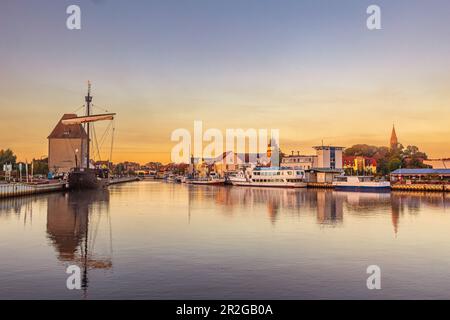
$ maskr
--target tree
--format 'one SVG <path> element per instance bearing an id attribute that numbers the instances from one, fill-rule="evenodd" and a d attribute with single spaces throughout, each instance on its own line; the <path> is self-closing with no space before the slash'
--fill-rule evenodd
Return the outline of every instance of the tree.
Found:
<path id="1" fill-rule="evenodd" d="M 114 171 L 115 174 L 124 174 L 125 170 L 125 167 L 123 163 L 120 163 L 116 165 Z"/>
<path id="2" fill-rule="evenodd" d="M 13 165 L 17 164 L 16 163 L 17 158 L 16 156 L 11 149 L 2 150 L 4 149 L 0 150 L 0 170 L 2 170 L 4 164 L 8 164 L 10 163 Z"/>
<path id="3" fill-rule="evenodd" d="M 402 160 L 398 158 L 394 157 L 389 160 L 387 164 L 387 167 L 389 171 L 390 172 L 394 171 L 402 167 Z"/>
<path id="4" fill-rule="evenodd" d="M 377 172 L 381 175 L 386 175 L 395 170 L 401 168 L 424 168 L 429 167 L 422 162 L 427 158 L 426 153 L 420 151 L 417 146 L 409 145 L 405 148 L 402 144 L 398 144 L 396 147 L 391 149 L 387 147 L 378 147 L 365 144 L 357 144 L 345 150 L 344 155 L 347 156 L 361 156 L 374 158 L 377 162 Z"/>
<path id="5" fill-rule="evenodd" d="M 48 164 L 48 158 L 44 158 L 46 159 L 33 159 L 33 168 L 34 174 L 36 174 L 47 175 L 49 171 Z"/>
<path id="6" fill-rule="evenodd" d="M 356 145 L 351 146 L 353 147 L 348 148 L 344 151 L 344 155 L 347 156 L 357 156 L 374 157 L 375 154 L 379 151 L 378 147 L 365 144 L 358 144 Z"/>
<path id="7" fill-rule="evenodd" d="M 428 157 L 426 153 L 420 151 L 418 147 L 416 146 L 410 146 L 410 145 L 403 151 L 404 163 L 404 167 L 407 168 L 425 168 L 429 167 L 422 162 L 428 158 Z"/>

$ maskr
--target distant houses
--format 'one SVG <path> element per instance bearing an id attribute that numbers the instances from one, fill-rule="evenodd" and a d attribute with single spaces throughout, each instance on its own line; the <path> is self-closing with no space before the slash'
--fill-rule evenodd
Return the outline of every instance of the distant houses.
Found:
<path id="1" fill-rule="evenodd" d="M 390 179 L 392 183 L 407 184 L 450 184 L 450 169 L 434 169 L 420 168 L 418 169 L 398 169 L 394 171 L 390 174 Z"/>
<path id="2" fill-rule="evenodd" d="M 343 156 L 343 169 L 347 175 L 375 175 L 377 172 L 377 161 L 374 157 L 358 156 Z"/>

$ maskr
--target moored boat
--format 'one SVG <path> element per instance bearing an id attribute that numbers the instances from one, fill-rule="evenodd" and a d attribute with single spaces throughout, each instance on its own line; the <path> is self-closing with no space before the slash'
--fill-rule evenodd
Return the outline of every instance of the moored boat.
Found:
<path id="1" fill-rule="evenodd" d="M 248 168 L 246 171 L 242 171 L 235 175 L 229 177 L 229 181 L 236 186 L 272 187 L 297 188 L 303 188 L 307 186 L 305 179 L 305 171 L 303 170 L 280 167 L 257 167 L 253 168 Z"/>
<path id="2" fill-rule="evenodd" d="M 89 81 L 88 86 L 88 92 L 85 98 L 86 106 L 86 115 L 78 117 L 79 116 L 64 119 L 60 122 L 65 125 L 85 125 L 87 134 L 86 157 L 85 161 L 82 160 L 80 165 L 72 169 L 68 176 L 69 189 L 98 189 L 107 187 L 109 182 L 109 170 L 97 169 L 92 168 L 90 162 L 90 146 L 91 140 L 90 127 L 91 123 L 99 121 L 110 120 L 114 120 L 115 113 L 91 115 L 91 108 L 92 99 L 91 92 L 91 85 Z M 77 163 L 76 153 L 75 155 L 76 163 Z M 83 166 L 83 162 L 86 164 Z"/>
<path id="3" fill-rule="evenodd" d="M 225 178 L 222 178 L 214 172 L 212 172 L 206 177 L 197 177 L 183 180 L 186 184 L 203 185 L 221 185 L 225 184 Z"/>
<path id="4" fill-rule="evenodd" d="M 389 181 L 375 181 L 373 176 L 336 176 L 332 184 L 336 190 L 362 191 L 366 191 L 385 192 L 390 190 L 391 186 Z"/>
<path id="5" fill-rule="evenodd" d="M 72 189 L 82 190 L 83 189 L 99 189 L 107 187 L 109 181 L 107 177 L 101 176 L 98 171 L 94 169 L 80 168 L 75 168 L 69 173 L 68 180 L 69 188 Z"/>

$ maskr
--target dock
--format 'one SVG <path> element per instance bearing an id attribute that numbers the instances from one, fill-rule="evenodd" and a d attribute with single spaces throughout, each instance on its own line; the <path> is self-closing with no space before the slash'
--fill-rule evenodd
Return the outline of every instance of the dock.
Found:
<path id="1" fill-rule="evenodd" d="M 108 185 L 112 185 L 124 183 L 129 182 L 137 181 L 141 181 L 141 178 L 140 178 L 136 176 L 126 176 L 128 177 L 113 178 L 109 180 Z"/>
<path id="2" fill-rule="evenodd" d="M 411 191 L 416 191 L 435 192 L 450 192 L 450 185 L 448 184 L 393 184 L 391 187 L 392 190 Z"/>
<path id="3" fill-rule="evenodd" d="M 64 181 L 58 181 L 53 183 L 39 184 L 14 183 L 0 184 L 0 198 L 18 197 L 19 196 L 32 195 L 46 193 L 58 191 L 62 191 L 68 189 L 68 184 Z"/>
<path id="4" fill-rule="evenodd" d="M 308 182 L 307 185 L 308 188 L 322 188 L 331 189 L 335 187 L 331 184 L 333 183 L 317 182 Z"/>
<path id="5" fill-rule="evenodd" d="M 0 183 L 0 199 L 40 194 L 68 190 L 69 188 L 67 181 L 54 181 L 46 183 L 38 183 L 34 184 L 30 183 Z M 111 179 L 107 185 L 112 185 L 135 181 L 140 181 L 139 177 L 121 177 L 119 178 Z"/>

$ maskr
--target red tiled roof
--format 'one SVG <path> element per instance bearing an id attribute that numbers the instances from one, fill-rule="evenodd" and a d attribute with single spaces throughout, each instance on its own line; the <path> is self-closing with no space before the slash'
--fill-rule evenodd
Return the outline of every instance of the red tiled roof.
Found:
<path id="1" fill-rule="evenodd" d="M 87 134 L 82 125 L 76 124 L 70 125 L 66 125 L 62 124 L 61 120 L 77 117 L 77 114 L 64 114 L 58 123 L 48 137 L 48 139 L 81 139 L 79 138 L 87 139 Z"/>

